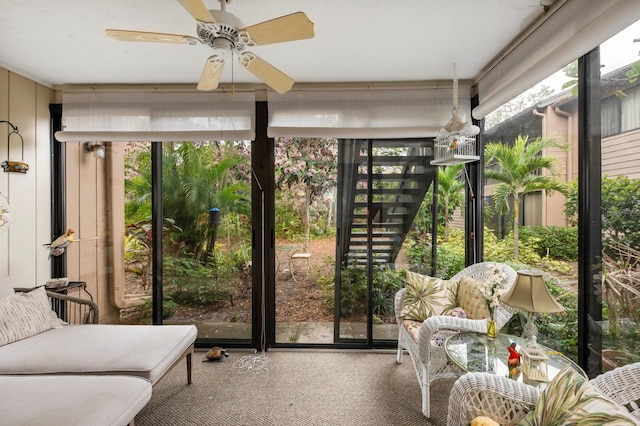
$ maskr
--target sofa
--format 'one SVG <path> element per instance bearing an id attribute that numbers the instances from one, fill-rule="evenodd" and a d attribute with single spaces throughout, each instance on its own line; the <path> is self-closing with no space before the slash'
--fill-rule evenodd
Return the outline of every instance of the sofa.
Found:
<path id="1" fill-rule="evenodd" d="M 132 424 L 135 417 L 151 398 L 152 387 L 149 381 L 140 377 L 113 375 L 106 376 L 94 375 L 32 375 L 26 376 L 12 375 L 10 376 L 0 376 L 0 402 L 1 424 L 12 425 L 47 426 L 51 425 L 80 426 L 88 425 L 99 426 Z"/>
<path id="2" fill-rule="evenodd" d="M 449 399 L 447 426 L 467 426 L 474 420 L 483 417 L 484 424 L 553 426 L 583 424 L 612 425 L 640 425 L 640 363 L 635 363 L 613 369 L 588 380 L 568 366 L 559 372 L 543 390 L 509 378 L 487 373 L 469 373 L 462 376 L 454 383 Z"/>
<path id="3" fill-rule="evenodd" d="M 0 292 L 0 377 L 13 377 L 11 381 L 28 377 L 52 377 L 46 381 L 60 379 L 60 383 L 77 378 L 79 387 L 84 381 L 78 376 L 106 376 L 121 377 L 126 376 L 140 378 L 151 386 L 159 381 L 172 367 L 186 360 L 187 384 L 192 382 L 191 374 L 192 358 L 197 331 L 194 325 L 172 325 L 168 326 L 87 324 L 71 325 L 59 318 L 50 306 L 52 297 L 65 303 L 65 316 L 73 312 L 81 312 L 80 317 L 86 321 L 97 322 L 95 304 L 81 299 L 49 292 L 40 286 L 28 292 L 13 293 L 5 287 Z M 89 310 L 77 309 L 72 305 L 89 306 Z M 38 396 L 38 392 L 27 394 L 31 398 Z M 141 390 L 141 397 L 147 391 L 138 386 Z"/>
<path id="4" fill-rule="evenodd" d="M 485 299 L 479 289 L 491 274 L 500 273 L 504 280 L 504 288 L 508 288 L 515 282 L 516 272 L 508 265 L 490 262 L 482 262 L 467 267 L 448 280 L 443 280 L 407 271 L 407 282 L 404 288 L 397 292 L 394 303 L 396 320 L 399 332 L 397 354 L 397 363 L 402 363 L 404 351 L 408 352 L 414 367 L 421 390 L 422 404 L 422 411 L 425 417 L 430 418 L 430 385 L 432 381 L 442 378 L 456 378 L 462 373 L 446 356 L 443 345 L 445 339 L 452 333 L 463 331 L 487 332 L 487 318 L 489 314 Z M 513 310 L 501 304 L 494 313 L 498 329 L 503 327 L 513 315 Z"/>

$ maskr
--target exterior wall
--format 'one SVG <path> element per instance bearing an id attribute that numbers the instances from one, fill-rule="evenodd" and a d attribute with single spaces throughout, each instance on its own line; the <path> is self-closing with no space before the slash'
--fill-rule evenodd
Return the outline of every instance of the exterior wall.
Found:
<path id="1" fill-rule="evenodd" d="M 86 282 L 88 290 L 99 307 L 100 322 L 111 323 L 119 321 L 119 312 L 112 303 L 112 287 L 114 271 L 113 264 L 113 235 L 110 216 L 114 213 L 107 194 L 109 168 L 112 164 L 112 150 L 108 149 L 106 159 L 97 159 L 92 152 L 85 150 L 82 143 L 66 143 L 67 227 L 74 229 L 76 233 L 77 243 L 73 243 L 67 250 L 67 274 L 70 280 Z"/>
<path id="2" fill-rule="evenodd" d="M 24 160 L 30 167 L 26 174 L 0 172 L 0 190 L 17 214 L 17 218 L 7 231 L 0 234 L 0 276 L 7 276 L 15 287 L 31 287 L 44 285 L 51 276 L 51 266 L 47 251 L 41 246 L 51 241 L 51 141 L 49 105 L 55 102 L 56 91 L 0 67 L 0 120 L 8 120 L 17 127 L 24 139 Z M 89 292 L 98 304 L 100 312 L 100 322 L 117 322 L 119 316 L 111 301 L 111 284 L 114 280 L 113 268 L 109 266 L 113 245 L 111 241 L 109 216 L 114 211 L 107 206 L 108 170 L 109 161 L 97 160 L 79 144 L 68 143 L 67 148 L 67 226 L 75 230 L 75 242 L 66 249 L 67 275 L 70 281 L 85 281 Z M 0 123 L 0 162 L 6 160 L 8 125 Z M 12 136 L 9 156 L 13 160 L 21 160 L 21 151 L 18 138 Z"/>
<path id="3" fill-rule="evenodd" d="M 635 130 L 612 136 L 602 140 L 602 174 L 611 178 L 619 176 L 626 176 L 632 179 L 640 179 L 640 129 Z"/>

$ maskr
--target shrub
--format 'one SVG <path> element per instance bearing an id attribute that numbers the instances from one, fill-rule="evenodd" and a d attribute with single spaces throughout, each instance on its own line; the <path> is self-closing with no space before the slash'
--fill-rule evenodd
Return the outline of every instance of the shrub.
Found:
<path id="1" fill-rule="evenodd" d="M 573 262 L 577 261 L 578 253 L 578 243 L 577 228 L 573 227 L 565 227 L 551 226 L 547 227 L 539 226 L 528 226 L 520 228 L 520 241 L 521 245 L 533 249 L 539 257 L 547 257 L 558 260 L 564 260 L 569 262 Z"/>
<path id="2" fill-rule="evenodd" d="M 387 267 L 383 268 L 375 268 L 373 271 L 372 294 L 372 303 L 373 313 L 379 317 L 390 316 L 394 316 L 394 300 L 396 292 L 404 286 L 406 279 L 406 270 L 393 270 Z M 342 316 L 358 316 L 366 314 L 367 276 L 367 271 L 365 269 L 353 266 L 342 269 L 341 275 L 340 298 Z"/>
<path id="3" fill-rule="evenodd" d="M 179 257 L 165 257 L 164 262 L 164 274 L 167 293 L 172 297 L 174 301 L 180 304 L 190 304 L 194 303 L 203 304 L 212 304 L 220 301 L 229 299 L 235 289 L 228 276 L 225 275 L 221 277 L 215 275 L 215 268 L 206 266 L 191 258 Z"/>
<path id="4" fill-rule="evenodd" d="M 625 176 L 619 176 L 611 179 L 605 176 L 602 180 L 601 199 L 603 242 L 606 248 L 608 242 L 622 243 L 631 247 L 640 247 L 640 221 L 638 221 L 637 213 L 640 209 L 640 179 L 630 179 Z M 577 183 L 572 181 L 565 205 L 565 213 L 572 224 L 577 226 L 578 202 L 578 196 Z"/>

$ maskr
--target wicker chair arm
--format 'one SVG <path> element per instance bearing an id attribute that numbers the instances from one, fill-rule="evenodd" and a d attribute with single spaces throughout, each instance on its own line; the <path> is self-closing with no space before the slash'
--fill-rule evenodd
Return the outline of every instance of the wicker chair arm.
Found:
<path id="1" fill-rule="evenodd" d="M 590 381 L 594 388 L 611 399 L 619 405 L 628 409 L 632 416 L 640 421 L 640 409 L 639 404 L 640 398 L 640 362 L 619 367 L 599 375 Z"/>
<path id="2" fill-rule="evenodd" d="M 397 324 L 400 324 L 402 320 L 401 316 L 402 310 L 406 296 L 406 288 L 402 288 L 396 293 L 394 301 L 395 315 Z"/>
<path id="3" fill-rule="evenodd" d="M 419 358 L 427 360 L 429 350 L 431 349 L 431 339 L 434 334 L 441 330 L 470 331 L 486 333 L 487 329 L 487 319 L 476 320 L 440 315 L 427 318 L 420 327 L 419 332 Z"/>
<path id="4" fill-rule="evenodd" d="M 476 416 L 486 416 L 502 425 L 515 425 L 529 412 L 533 409 L 542 392 L 538 389 L 507 378 L 489 373 L 469 373 L 460 377 L 454 384 L 449 399 L 447 425 L 452 426 L 468 425 Z"/>

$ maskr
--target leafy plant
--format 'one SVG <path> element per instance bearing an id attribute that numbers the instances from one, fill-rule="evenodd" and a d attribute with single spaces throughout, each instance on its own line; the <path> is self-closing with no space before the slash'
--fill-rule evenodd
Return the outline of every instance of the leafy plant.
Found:
<path id="1" fill-rule="evenodd" d="M 225 300 L 229 300 L 235 289 L 234 285 L 226 274 L 222 277 L 216 277 L 214 273 L 215 269 L 201 264 L 199 261 L 185 257 L 173 257 L 165 256 L 164 265 L 165 288 L 167 293 L 172 297 L 174 301 L 180 304 L 194 304 L 208 305 Z"/>
<path id="2" fill-rule="evenodd" d="M 541 257 L 547 257 L 552 259 L 565 260 L 571 262 L 576 262 L 578 255 L 578 236 L 576 227 L 540 226 L 525 226 L 520 229 L 520 239 L 523 245 L 531 248 Z"/>
<path id="3" fill-rule="evenodd" d="M 611 178 L 605 176 L 602 179 L 601 194 L 602 234 L 604 248 L 620 243 L 633 247 L 640 247 L 640 224 L 637 213 L 640 209 L 640 179 L 631 179 L 626 176 Z M 577 226 L 578 200 L 578 194 L 577 181 L 570 183 L 565 206 L 565 213 L 571 225 Z"/>
<path id="4" fill-rule="evenodd" d="M 537 138 L 530 142 L 527 136 L 518 136 L 513 144 L 490 142 L 485 147 L 486 168 L 484 173 L 487 180 L 493 180 L 497 182 L 492 197 L 497 211 L 503 214 L 511 210 L 509 203 L 513 202 L 512 214 L 513 222 L 514 259 L 519 261 L 519 200 L 522 195 L 530 192 L 545 191 L 550 195 L 554 190 L 566 194 L 566 187 L 558 178 L 555 158 L 542 156 L 543 151 L 549 148 L 557 148 L 566 149 L 566 146 L 560 144 L 552 138 Z M 548 171 L 548 176 L 539 172 Z"/>

